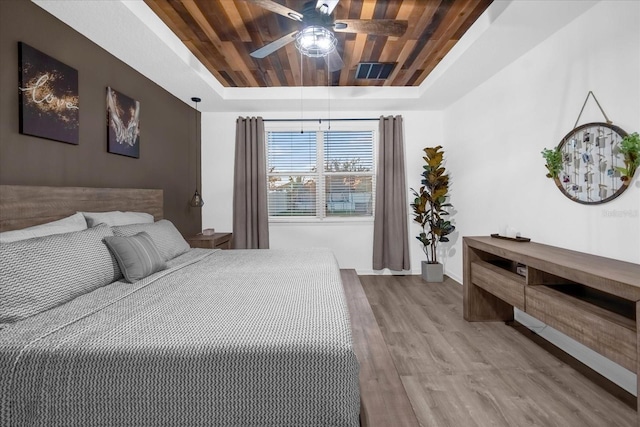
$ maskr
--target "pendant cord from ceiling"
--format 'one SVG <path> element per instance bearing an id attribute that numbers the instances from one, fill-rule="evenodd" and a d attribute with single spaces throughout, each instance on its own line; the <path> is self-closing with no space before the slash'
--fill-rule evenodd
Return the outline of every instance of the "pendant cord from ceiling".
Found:
<path id="1" fill-rule="evenodd" d="M 331 79 L 330 74 L 330 56 L 329 54 L 326 58 L 327 72 L 327 85 L 328 107 L 328 130 L 331 130 L 331 110 L 330 83 Z"/>
<path id="2" fill-rule="evenodd" d="M 303 128 L 303 124 L 304 120 L 303 117 L 303 55 L 301 50 L 300 52 L 300 133 L 302 134 L 304 133 Z"/>
<path id="3" fill-rule="evenodd" d="M 325 56 L 325 62 L 327 66 L 327 87 L 328 109 L 328 130 L 331 130 L 331 121 L 379 121 L 379 118 L 345 118 L 331 119 L 331 96 L 330 92 L 331 86 L 330 56 Z M 300 50 L 300 116 L 299 120 L 300 124 L 300 133 L 303 134 L 304 132 L 303 122 L 316 121 L 321 125 L 323 120 L 321 118 L 315 119 L 304 119 L 303 102 L 303 91 L 304 87 L 303 68 L 303 61 L 304 57 L 302 52 Z M 290 122 L 296 120 L 288 119 L 263 119 L 263 122 Z"/>

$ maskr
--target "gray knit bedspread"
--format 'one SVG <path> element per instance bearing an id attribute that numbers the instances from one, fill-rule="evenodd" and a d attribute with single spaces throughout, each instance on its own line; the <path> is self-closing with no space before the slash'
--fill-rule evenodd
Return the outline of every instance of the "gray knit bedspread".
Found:
<path id="1" fill-rule="evenodd" d="M 47 311 L 0 329 L 0 358 L 1 426 L 357 426 L 359 410 L 358 365 L 353 349 L 348 311 L 336 261 L 329 250 L 262 250 L 218 251 L 194 249 L 170 262 L 168 269 L 135 283 L 115 282 Z"/>

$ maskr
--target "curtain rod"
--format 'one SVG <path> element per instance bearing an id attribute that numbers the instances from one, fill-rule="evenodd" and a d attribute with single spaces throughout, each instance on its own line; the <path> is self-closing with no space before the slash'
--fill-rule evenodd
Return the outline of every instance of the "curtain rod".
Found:
<path id="1" fill-rule="evenodd" d="M 342 118 L 320 119 L 310 119 L 263 119 L 263 122 L 300 122 L 302 121 L 307 122 L 314 121 L 312 122 L 325 121 L 331 122 L 344 121 L 379 121 L 379 118 Z"/>

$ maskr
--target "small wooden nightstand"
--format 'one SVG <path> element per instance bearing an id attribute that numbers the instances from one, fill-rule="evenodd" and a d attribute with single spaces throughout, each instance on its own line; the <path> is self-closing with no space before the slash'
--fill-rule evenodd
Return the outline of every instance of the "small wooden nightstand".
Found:
<path id="1" fill-rule="evenodd" d="M 231 243 L 232 233 L 228 232 L 217 232 L 212 235 L 204 235 L 200 234 L 193 236 L 189 237 L 186 239 L 189 244 L 192 248 L 221 249 L 231 249 Z"/>

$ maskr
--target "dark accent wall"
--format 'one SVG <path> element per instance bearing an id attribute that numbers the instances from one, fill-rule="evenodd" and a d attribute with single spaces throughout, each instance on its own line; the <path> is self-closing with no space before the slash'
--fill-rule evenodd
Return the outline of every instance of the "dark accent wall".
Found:
<path id="1" fill-rule="evenodd" d="M 0 0 L 0 184 L 140 188 L 159 188 L 164 190 L 164 216 L 173 222 L 184 235 L 196 234 L 201 228 L 201 209 L 189 207 L 189 201 L 196 187 L 196 150 L 200 149 L 200 135 L 196 128 L 196 113 L 192 106 L 187 105 L 44 10 L 27 0 Z M 18 47 L 19 40 L 78 70 L 79 76 L 80 144 L 74 145 L 19 134 Z M 106 130 L 106 89 L 107 85 L 140 102 L 140 158 L 136 159 L 107 153 Z"/>

